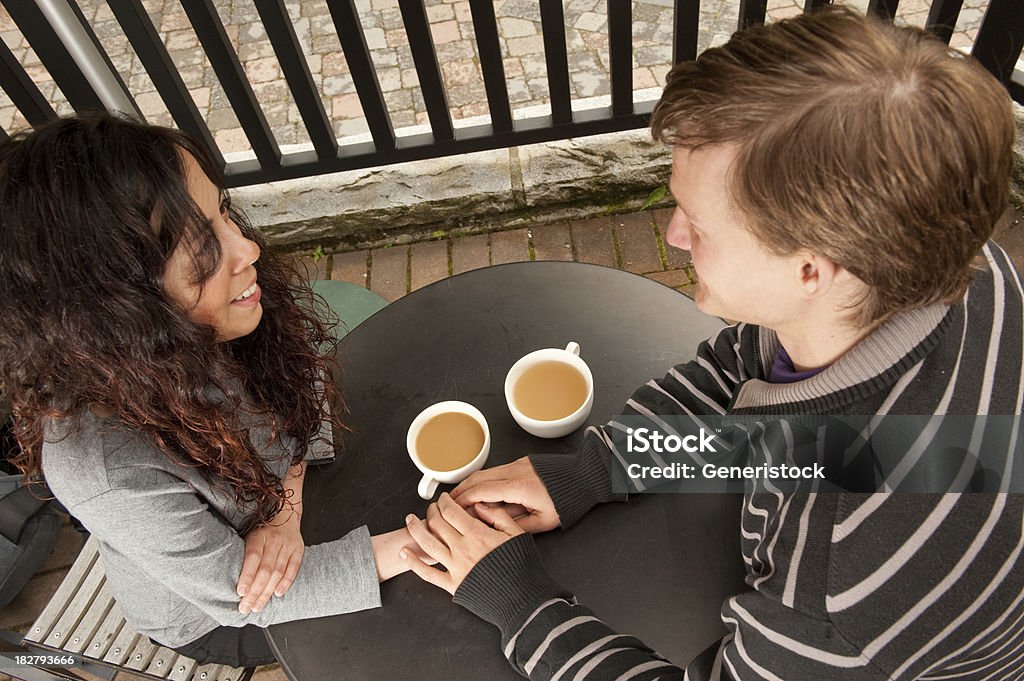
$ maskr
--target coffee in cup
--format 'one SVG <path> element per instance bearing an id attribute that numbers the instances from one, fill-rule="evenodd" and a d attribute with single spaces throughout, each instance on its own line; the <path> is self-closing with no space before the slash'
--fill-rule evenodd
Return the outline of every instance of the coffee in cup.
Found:
<path id="1" fill-rule="evenodd" d="M 552 438 L 561 437 L 579 428 L 589 416 L 593 401 L 593 379 L 588 366 L 579 356 L 580 346 L 571 341 L 565 349 L 550 348 L 531 352 L 516 362 L 509 371 L 505 383 L 505 394 L 509 409 L 517 423 L 527 431 L 539 437 Z"/>
<path id="2" fill-rule="evenodd" d="M 490 438 L 486 421 L 482 413 L 470 404 L 457 401 L 445 401 L 427 407 L 412 421 L 407 434 L 407 448 L 412 461 L 424 475 L 418 486 L 418 492 L 422 499 L 431 499 L 439 483 L 453 484 L 459 482 L 483 467 L 489 452 Z"/>

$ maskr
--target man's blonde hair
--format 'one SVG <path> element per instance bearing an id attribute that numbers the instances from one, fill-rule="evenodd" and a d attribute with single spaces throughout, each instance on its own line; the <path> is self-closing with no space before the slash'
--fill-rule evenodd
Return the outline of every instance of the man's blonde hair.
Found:
<path id="1" fill-rule="evenodd" d="M 654 138 L 688 148 L 727 143 L 738 146 L 730 189 L 732 200 L 756 238 L 773 253 L 784 256 L 803 249 L 828 257 L 866 283 L 869 289 L 855 311 L 855 321 L 862 325 L 880 322 L 903 310 L 961 298 L 972 278 L 972 261 L 1008 206 L 1014 127 L 1010 98 L 1003 86 L 980 65 L 918 29 L 901 28 L 842 9 L 832 9 L 738 32 L 724 45 L 674 67 L 651 120 Z"/>

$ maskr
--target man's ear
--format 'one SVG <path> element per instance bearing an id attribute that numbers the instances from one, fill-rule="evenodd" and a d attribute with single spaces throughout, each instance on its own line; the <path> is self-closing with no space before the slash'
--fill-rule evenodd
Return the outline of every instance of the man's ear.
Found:
<path id="1" fill-rule="evenodd" d="M 819 297 L 827 293 L 834 283 L 840 267 L 827 257 L 809 252 L 801 252 L 797 259 L 798 274 L 797 274 L 803 294 L 807 299 Z"/>

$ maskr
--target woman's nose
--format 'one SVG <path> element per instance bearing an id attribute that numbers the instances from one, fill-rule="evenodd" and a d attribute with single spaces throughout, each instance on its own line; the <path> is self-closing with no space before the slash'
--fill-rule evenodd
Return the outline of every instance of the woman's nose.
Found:
<path id="1" fill-rule="evenodd" d="M 254 241 L 247 238 L 239 232 L 237 235 L 237 241 L 235 245 L 235 262 L 236 264 L 235 271 L 240 273 L 258 260 L 261 254 L 259 245 Z"/>
<path id="2" fill-rule="evenodd" d="M 684 250 L 690 250 L 690 230 L 687 224 L 687 220 L 685 215 L 680 208 L 676 208 L 673 214 L 666 231 L 666 240 L 671 246 Z"/>

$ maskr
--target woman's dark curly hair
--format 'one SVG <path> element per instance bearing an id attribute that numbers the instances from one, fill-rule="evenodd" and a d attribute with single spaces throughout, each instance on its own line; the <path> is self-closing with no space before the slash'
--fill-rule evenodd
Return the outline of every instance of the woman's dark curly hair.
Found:
<path id="1" fill-rule="evenodd" d="M 263 316 L 255 331 L 239 339 L 219 343 L 214 328 L 195 323 L 165 294 L 163 280 L 169 257 L 180 244 L 192 258 L 196 285 L 215 274 L 222 254 L 210 222 L 188 194 L 183 154 L 192 155 L 214 185 L 224 191 L 223 175 L 203 146 L 182 132 L 100 113 L 56 120 L 34 131 L 16 134 L 0 145 L 0 383 L 13 408 L 20 449 L 14 463 L 29 476 L 41 474 L 41 454 L 48 418 L 75 419 L 94 404 L 113 411 L 116 425 L 142 434 L 175 462 L 197 467 L 208 480 L 233 495 L 240 507 L 256 509 L 252 523 L 265 524 L 284 506 L 286 493 L 249 438 L 242 413 L 255 412 L 270 429 L 272 440 L 286 434 L 295 438 L 291 464 L 299 464 L 326 421 L 338 426 L 329 406 L 336 394 L 332 377 L 334 338 L 317 314 L 310 285 L 291 266 L 265 249 L 263 240 L 236 208 L 229 213 L 244 235 L 260 245 L 263 255 L 256 265 L 263 294 Z"/>

